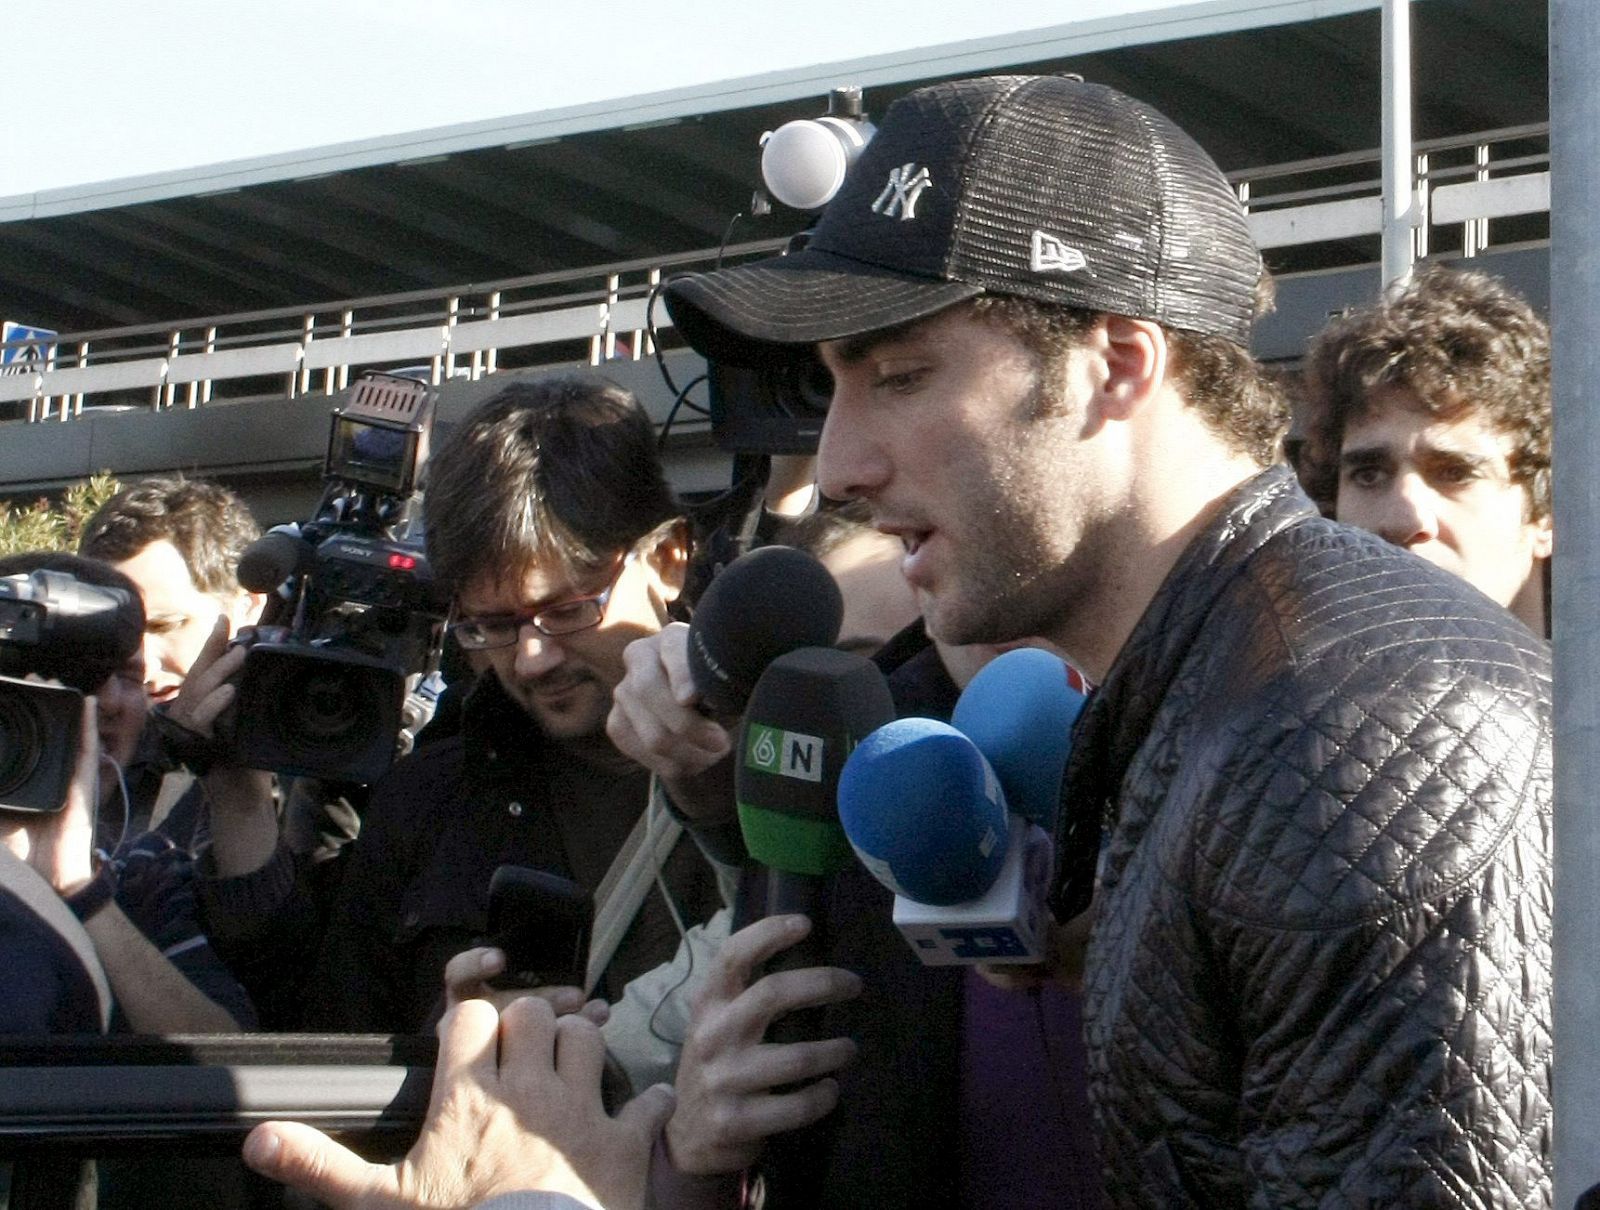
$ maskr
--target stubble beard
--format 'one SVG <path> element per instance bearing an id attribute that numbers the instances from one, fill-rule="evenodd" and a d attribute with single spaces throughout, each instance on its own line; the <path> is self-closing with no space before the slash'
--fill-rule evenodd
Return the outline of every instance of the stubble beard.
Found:
<path id="1" fill-rule="evenodd" d="M 1081 616 L 1106 572 L 1106 560 L 1115 558 L 1114 525 L 1096 515 L 1095 501 L 1081 490 L 1080 468 L 1067 462 L 1053 468 L 1029 456 L 1048 435 L 1051 446 L 1070 451 L 1083 424 L 1083 412 L 1044 385 L 1052 376 L 1042 373 L 1040 383 L 1019 406 L 1016 422 L 1018 435 L 1009 458 L 1001 458 L 985 478 L 988 499 L 975 503 L 973 511 L 989 518 L 963 546 L 956 581 L 961 587 L 942 609 L 933 609 L 928 631 L 941 641 L 952 644 L 999 643 L 1035 636 L 1054 637 L 1073 616 Z"/>

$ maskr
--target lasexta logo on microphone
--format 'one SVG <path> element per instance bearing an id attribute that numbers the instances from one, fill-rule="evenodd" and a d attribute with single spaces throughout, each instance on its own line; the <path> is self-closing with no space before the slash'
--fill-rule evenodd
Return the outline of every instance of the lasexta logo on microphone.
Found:
<path id="1" fill-rule="evenodd" d="M 746 766 L 769 774 L 814 782 L 822 781 L 824 762 L 824 742 L 821 737 L 787 731 L 755 723 L 748 725 L 745 758 Z"/>

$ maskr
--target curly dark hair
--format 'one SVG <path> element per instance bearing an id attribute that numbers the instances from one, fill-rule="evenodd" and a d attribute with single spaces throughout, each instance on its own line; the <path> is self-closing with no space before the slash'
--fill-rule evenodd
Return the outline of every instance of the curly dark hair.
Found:
<path id="1" fill-rule="evenodd" d="M 1450 422 L 1474 414 L 1513 439 L 1508 467 L 1513 481 L 1527 488 L 1530 520 L 1542 519 L 1550 511 L 1551 408 L 1550 329 L 1526 300 L 1494 276 L 1433 264 L 1385 294 L 1377 303 L 1336 316 L 1310 343 L 1304 366 L 1307 445 L 1303 472 L 1312 496 L 1329 501 L 1336 495 L 1339 457 L 1346 427 L 1371 413 L 1370 394 L 1378 387 L 1406 389 L 1432 417 Z"/>
<path id="2" fill-rule="evenodd" d="M 459 423 L 429 463 L 425 494 L 426 542 L 430 564 L 439 583 L 454 595 L 485 571 L 513 578 L 535 564 L 576 574 L 597 570 L 650 533 L 678 522 L 683 513 L 665 479 L 657 452 L 654 426 L 632 393 L 594 373 L 556 373 L 509 383 Z"/>
<path id="3" fill-rule="evenodd" d="M 1291 416 L 1287 399 L 1277 384 L 1248 351 L 1225 337 L 1163 327 L 1168 342 L 1171 372 L 1186 400 L 1233 452 L 1245 454 L 1264 467 L 1280 459 Z M 1039 302 L 1017 296 L 980 296 L 965 304 L 976 314 L 1003 326 L 1046 364 L 1061 359 L 1079 344 L 1096 321 L 1096 312 Z M 1257 289 L 1257 314 L 1272 309 L 1273 279 L 1264 274 Z"/>
<path id="4" fill-rule="evenodd" d="M 109 562 L 128 560 L 154 541 L 169 541 L 181 555 L 198 590 L 227 598 L 241 589 L 236 575 L 239 556 L 260 534 L 260 528 L 243 500 L 226 487 L 212 481 L 174 476 L 147 478 L 109 498 L 85 524 L 79 543 L 79 554 Z"/>

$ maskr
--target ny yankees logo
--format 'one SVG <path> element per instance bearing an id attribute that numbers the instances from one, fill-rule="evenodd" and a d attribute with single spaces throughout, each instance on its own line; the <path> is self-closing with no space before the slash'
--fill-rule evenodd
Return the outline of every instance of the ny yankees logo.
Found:
<path id="1" fill-rule="evenodd" d="M 931 178 L 926 167 L 919 168 L 914 162 L 909 162 L 891 170 L 884 188 L 871 207 L 872 212 L 882 214 L 886 217 L 899 217 L 903 222 L 915 218 L 915 207 L 922 192 L 931 186 Z"/>

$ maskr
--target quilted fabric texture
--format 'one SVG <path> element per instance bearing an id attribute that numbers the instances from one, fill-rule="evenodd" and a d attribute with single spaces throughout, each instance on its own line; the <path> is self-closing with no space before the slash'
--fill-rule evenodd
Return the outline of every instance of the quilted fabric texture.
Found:
<path id="1" fill-rule="evenodd" d="M 1157 1207 L 1548 1207 L 1551 1110 L 1550 670 L 1544 644 L 1462 582 L 1383 542 L 1322 520 L 1280 467 L 1255 478 L 1189 548 L 1132 636 L 1080 727 L 1065 799 L 1078 812 L 1104 803 L 1110 830 L 1088 959 L 1086 1008 L 1091 1088 L 1114 1204 Z"/>

